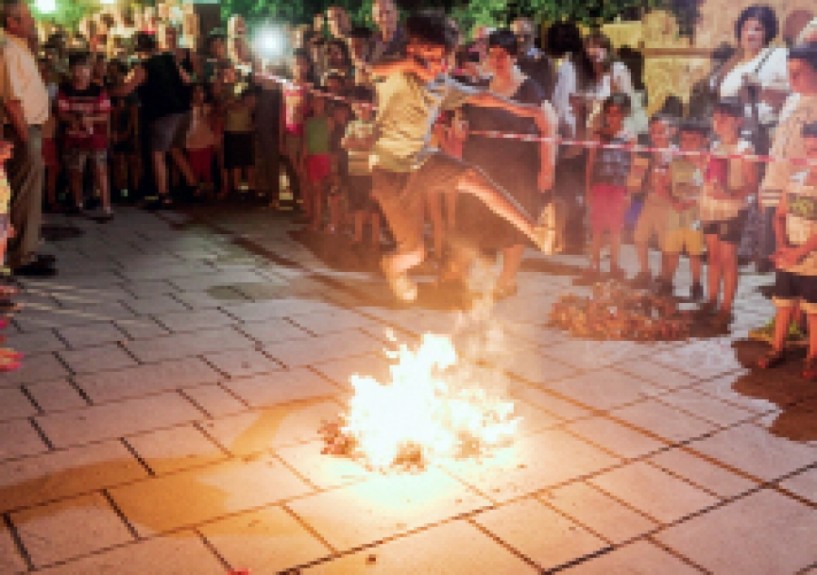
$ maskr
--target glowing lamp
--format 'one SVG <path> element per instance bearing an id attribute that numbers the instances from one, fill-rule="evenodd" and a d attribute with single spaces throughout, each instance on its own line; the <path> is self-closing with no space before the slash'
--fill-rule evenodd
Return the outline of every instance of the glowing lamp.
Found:
<path id="1" fill-rule="evenodd" d="M 42 14 L 53 14 L 56 10 L 56 0 L 37 0 L 35 5 L 38 12 Z"/>
<path id="2" fill-rule="evenodd" d="M 267 60 L 277 60 L 285 57 L 286 43 L 285 36 L 282 30 L 273 26 L 265 26 L 258 29 L 255 34 L 253 44 L 256 54 Z"/>

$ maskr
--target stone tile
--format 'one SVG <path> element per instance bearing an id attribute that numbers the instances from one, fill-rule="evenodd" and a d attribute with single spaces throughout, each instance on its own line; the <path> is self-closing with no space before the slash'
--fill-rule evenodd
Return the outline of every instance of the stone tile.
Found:
<path id="1" fill-rule="evenodd" d="M 75 382 L 93 402 L 100 403 L 164 392 L 170 390 L 210 383 L 216 383 L 220 378 L 219 374 L 204 362 L 196 357 L 130 367 L 125 369 L 75 376 Z"/>
<path id="2" fill-rule="evenodd" d="M 145 398 L 124 400 L 116 403 L 94 406 L 70 411 L 47 414 L 36 418 L 38 423 L 54 446 L 62 447 L 107 439 L 150 430 L 177 425 L 202 418 L 202 413 L 177 393 L 166 393 Z"/>
<path id="3" fill-rule="evenodd" d="M 789 474 L 817 461 L 817 451 L 812 447 L 772 435 L 760 427 L 750 424 L 743 424 L 736 427 L 717 433 L 710 437 L 691 443 L 688 447 L 694 451 L 705 455 L 763 480 L 772 480 Z"/>
<path id="4" fill-rule="evenodd" d="M 626 459 L 634 459 L 666 447 L 665 443 L 622 424 L 603 417 L 595 417 L 572 422 L 565 428 L 579 435 L 586 440 L 615 454 Z"/>
<path id="5" fill-rule="evenodd" d="M 22 507 L 39 504 L 63 497 L 68 497 L 144 477 L 148 474 L 127 449 L 119 441 L 109 441 L 86 446 L 57 451 L 7 462 L 0 464 L 0 512 Z"/>
<path id="6" fill-rule="evenodd" d="M 229 306 L 239 304 L 246 301 L 246 296 L 228 286 L 216 286 L 210 288 L 205 291 L 192 291 L 175 293 L 173 297 L 189 308 L 195 310 L 204 310 L 218 308 L 226 312 Z"/>
<path id="7" fill-rule="evenodd" d="M 189 425 L 177 427 L 130 436 L 125 439 L 154 473 L 161 475 L 171 472 L 194 467 L 198 467 L 226 459 L 226 454 L 196 428 Z"/>
<path id="8" fill-rule="evenodd" d="M 194 332 L 199 330 L 212 329 L 223 327 L 236 323 L 236 320 L 217 309 L 208 309 L 204 310 L 189 311 L 170 313 L 164 313 L 156 319 L 172 332 L 176 333 L 189 332 Z"/>
<path id="9" fill-rule="evenodd" d="M 21 555 L 9 531 L 5 525 L 0 525 L 0 572 L 9 574 L 14 573 L 21 573 L 28 570 L 28 565 Z"/>
<path id="10" fill-rule="evenodd" d="M 110 490 L 111 497 L 140 535 L 147 536 L 201 523 L 205 521 L 271 504 L 293 497 L 310 493 L 310 488 L 273 457 L 260 457 L 252 460 L 230 461 L 147 480 Z"/>
<path id="11" fill-rule="evenodd" d="M 445 463 L 445 467 L 464 482 L 496 501 L 504 501 L 596 473 L 619 462 L 616 458 L 560 430 L 547 430 L 542 432 L 517 438 L 510 447 L 498 450 L 493 455 L 482 460 L 461 460 Z"/>
<path id="12" fill-rule="evenodd" d="M 138 318 L 118 321 L 113 322 L 129 339 L 137 340 L 144 339 L 149 339 L 166 335 L 170 333 L 165 327 L 161 326 L 152 318 Z"/>
<path id="13" fill-rule="evenodd" d="M 124 305 L 131 310 L 137 315 L 154 315 L 160 318 L 165 314 L 177 313 L 186 311 L 188 309 L 179 300 L 168 294 L 157 294 L 147 298 L 131 298 L 123 301 Z"/>
<path id="14" fill-rule="evenodd" d="M 553 382 L 576 374 L 576 369 L 541 353 L 537 350 L 527 350 L 521 353 L 511 353 L 507 359 L 507 371 L 514 376 L 520 378 L 526 382 L 538 385 L 547 385 Z"/>
<path id="15" fill-rule="evenodd" d="M 164 280 L 140 280 L 138 281 L 130 281 L 125 284 L 125 289 L 135 297 L 148 299 L 166 294 L 171 294 L 179 290 Z"/>
<path id="16" fill-rule="evenodd" d="M 367 572 L 388 574 L 413 573 L 421 574 L 440 573 L 486 573 L 523 575 L 537 573 L 536 569 L 526 563 L 469 523 L 462 521 L 454 521 L 387 542 L 371 549 L 365 549 L 301 571 L 310 575 L 342 575 Z"/>
<path id="17" fill-rule="evenodd" d="M 644 541 L 638 541 L 629 545 L 616 549 L 609 553 L 582 563 L 562 572 L 568 575 L 653 575 L 658 574 L 689 575 L 702 573 L 673 555 L 651 543 Z"/>
<path id="18" fill-rule="evenodd" d="M 23 418 L 37 414 L 37 409 L 19 388 L 0 388 L 0 421 L 17 418 Z"/>
<path id="19" fill-rule="evenodd" d="M 141 361 L 148 363 L 153 363 L 171 359 L 177 359 L 236 349 L 253 348 L 253 342 L 233 329 L 223 328 L 210 330 L 200 330 L 193 333 L 176 334 L 163 337 L 158 337 L 145 340 L 131 341 L 126 343 L 125 347 Z"/>
<path id="20" fill-rule="evenodd" d="M 61 338 L 66 341 L 71 349 L 78 349 L 97 346 L 104 344 L 119 342 L 126 339 L 122 332 L 115 327 L 112 323 L 104 323 L 100 322 L 95 324 L 62 328 L 57 330 Z"/>
<path id="21" fill-rule="evenodd" d="M 135 366 L 136 362 L 129 354 L 118 345 L 114 344 L 110 344 L 97 347 L 91 347 L 75 350 L 57 352 L 74 373 L 89 373 Z"/>
<path id="22" fill-rule="evenodd" d="M 682 442 L 708 433 L 715 429 L 714 425 L 668 406 L 655 400 L 648 400 L 625 407 L 616 409 L 610 412 L 611 416 L 626 422 L 649 433 L 653 434 L 672 442 Z"/>
<path id="23" fill-rule="evenodd" d="M 335 549 L 344 550 L 374 542 L 486 506 L 489 502 L 438 469 L 429 469 L 419 474 L 401 474 L 375 475 L 370 480 L 291 501 L 286 505 Z"/>
<path id="24" fill-rule="evenodd" d="M 95 573 L 115 573 L 119 575 L 177 575 L 183 573 L 194 573 L 198 575 L 224 575 L 225 569 L 217 557 L 194 533 L 175 533 L 172 537 L 150 539 L 117 548 L 38 572 L 44 575 L 81 575 Z"/>
<path id="25" fill-rule="evenodd" d="M 384 329 L 383 325 L 371 319 L 349 310 L 341 309 L 335 309 L 331 311 L 293 315 L 289 316 L 290 321 L 314 335 L 320 335 L 366 328 Z"/>
<path id="26" fill-rule="evenodd" d="M 351 389 L 350 379 L 353 374 L 372 376 L 379 381 L 388 381 L 390 377 L 389 370 L 389 360 L 382 354 L 368 354 L 341 358 L 330 361 L 312 364 L 311 368 L 334 382 L 344 389 Z"/>
<path id="27" fill-rule="evenodd" d="M 574 400 L 581 404 L 595 409 L 606 410 L 619 406 L 632 403 L 656 394 L 657 389 L 646 382 L 637 378 L 612 369 L 584 372 L 577 376 L 571 377 L 556 383 L 548 385 L 548 389 Z"/>
<path id="28" fill-rule="evenodd" d="M 272 372 L 280 370 L 282 365 L 260 352 L 252 349 L 229 350 L 221 353 L 208 353 L 206 357 L 208 363 L 230 378 L 250 376 L 256 374 L 267 374 L 272 377 Z"/>
<path id="29" fill-rule="evenodd" d="M 817 468 L 812 468 L 803 472 L 793 476 L 781 482 L 780 485 L 784 488 L 816 504 L 817 504 Z"/>
<path id="30" fill-rule="evenodd" d="M 755 413 L 719 400 L 693 389 L 684 389 L 662 395 L 656 399 L 662 402 L 720 426 L 729 426 L 756 417 Z"/>
<path id="31" fill-rule="evenodd" d="M 650 457 L 648 461 L 676 475 L 685 479 L 703 489 L 711 492 L 721 497 L 732 497 L 745 492 L 757 486 L 755 482 L 712 463 L 683 449 L 671 449 Z"/>
<path id="32" fill-rule="evenodd" d="M 715 398 L 752 412 L 759 413 L 766 413 L 777 410 L 777 405 L 768 399 L 759 397 L 754 397 L 745 394 L 735 389 L 735 385 L 740 381 L 743 376 L 741 373 L 732 373 L 711 380 L 705 381 L 695 386 L 695 389 Z"/>
<path id="33" fill-rule="evenodd" d="M 40 453 L 45 451 L 49 448 L 43 441 L 29 419 L 13 419 L 15 420 L 0 421 L 0 460 L 4 460 L 29 455 Z"/>
<path id="34" fill-rule="evenodd" d="M 709 379 L 730 372 L 737 372 L 744 371 L 737 359 L 729 341 L 707 340 L 700 340 L 653 356 L 652 359 L 667 366 L 691 375 L 700 379 Z"/>
<path id="35" fill-rule="evenodd" d="M 814 535 L 817 531 L 817 513 L 809 506 L 771 490 L 762 490 L 672 527 L 657 535 L 658 540 L 710 572 L 721 573 L 739 573 L 747 575 L 777 573 L 794 573 L 813 565 L 817 559 L 817 548 L 814 544 Z"/>
<path id="36" fill-rule="evenodd" d="M 251 322 L 240 326 L 239 330 L 261 344 L 268 344 L 302 338 L 312 337 L 311 335 L 288 320 L 281 318 L 271 318 L 262 322 Z"/>
<path id="37" fill-rule="evenodd" d="M 54 330 L 41 330 L 25 333 L 17 333 L 13 335 L 13 348 L 23 352 L 28 356 L 38 355 L 49 352 L 62 350 L 66 349 L 66 345 L 61 339 L 56 336 Z"/>
<path id="38" fill-rule="evenodd" d="M 636 462 L 589 479 L 592 484 L 662 523 L 671 523 L 714 504 L 718 501 L 716 498 L 669 474 L 642 462 Z"/>
<path id="39" fill-rule="evenodd" d="M 512 385 L 510 391 L 513 398 L 524 401 L 561 419 L 570 421 L 591 416 L 592 412 L 571 402 L 559 398 L 553 394 L 528 385 L 519 384 L 517 385 Z"/>
<path id="40" fill-rule="evenodd" d="M 69 372 L 60 360 L 52 353 L 36 355 L 36 358 L 28 358 L 23 360 L 21 368 L 15 371 L 4 373 L 0 383 L 0 387 L 18 386 L 19 385 L 63 378 L 68 376 Z"/>
<path id="41" fill-rule="evenodd" d="M 236 455 L 243 455 L 264 452 L 272 448 L 316 440 L 322 422 L 336 419 L 341 411 L 341 406 L 337 403 L 318 400 L 311 400 L 292 404 L 278 405 L 265 409 L 222 418 L 212 421 L 203 421 L 200 428 L 227 450 Z"/>
<path id="42" fill-rule="evenodd" d="M 344 332 L 315 337 L 307 340 L 286 341 L 265 346 L 264 350 L 267 354 L 288 367 L 296 367 L 310 365 L 318 359 L 323 361 L 374 352 L 381 348 L 381 344 L 372 338 L 358 331 Z"/>
<path id="43" fill-rule="evenodd" d="M 538 567 L 547 570 L 561 566 L 598 551 L 606 547 L 607 543 L 577 524 L 549 508 L 536 499 L 523 499 L 473 516 L 474 521 L 525 556 L 535 562 Z"/>
<path id="44" fill-rule="evenodd" d="M 43 566 L 77 557 L 131 541 L 132 535 L 103 495 L 95 493 L 24 510 L 11 515 L 12 521 L 16 527 L 20 537 L 35 566 Z"/>
<path id="45" fill-rule="evenodd" d="M 330 489 L 359 481 L 367 478 L 372 474 L 362 464 L 348 457 L 327 455 L 322 452 L 324 445 L 323 440 L 316 440 L 311 442 L 285 447 L 276 448 L 275 452 L 278 456 L 311 484 L 321 489 Z"/>
<path id="46" fill-rule="evenodd" d="M 330 554 L 331 550 L 306 530 L 301 524 L 282 508 L 278 507 L 265 508 L 208 524 L 200 528 L 200 532 L 227 562 L 236 567 L 247 569 L 253 573 L 277 573 L 296 566 L 308 563 Z"/>
<path id="47" fill-rule="evenodd" d="M 615 368 L 617 369 L 636 376 L 658 387 L 673 389 L 681 388 L 691 386 L 699 381 L 696 376 L 661 364 L 646 358 L 642 358 L 637 361 L 619 365 Z"/>
<path id="48" fill-rule="evenodd" d="M 628 507 L 601 491 L 582 482 L 575 482 L 540 495 L 542 500 L 613 544 L 619 544 L 635 538 L 653 530 L 657 526 L 654 521 Z"/>
<path id="49" fill-rule="evenodd" d="M 203 385 L 181 390 L 184 395 L 212 418 L 215 418 L 247 411 L 247 407 L 241 400 L 230 393 L 222 385 L 216 384 L 211 385 Z"/>
<path id="50" fill-rule="evenodd" d="M 550 357 L 567 363 L 572 367 L 589 370 L 602 368 L 628 359 L 644 351 L 637 348 L 633 342 L 618 341 L 612 342 L 604 342 L 584 340 L 568 339 L 556 345 L 543 347 L 541 352 Z"/>
<path id="51" fill-rule="evenodd" d="M 223 384 L 252 407 L 264 407 L 282 403 L 338 395 L 340 389 L 312 371 L 302 368 L 297 368 L 290 370 L 277 370 L 264 375 L 229 380 Z"/>

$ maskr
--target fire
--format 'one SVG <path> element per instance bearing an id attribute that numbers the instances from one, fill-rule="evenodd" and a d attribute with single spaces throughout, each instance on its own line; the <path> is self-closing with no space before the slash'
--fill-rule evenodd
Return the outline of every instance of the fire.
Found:
<path id="1" fill-rule="evenodd" d="M 497 385 L 496 372 L 466 361 L 459 361 L 453 340 L 448 336 L 425 334 L 416 350 L 402 343 L 397 349 L 386 353 L 392 361 L 389 369 L 391 381 L 382 383 L 370 376 L 353 375 L 350 380 L 355 392 L 338 430 L 350 455 L 362 458 L 368 465 L 376 469 L 384 469 L 394 465 L 423 466 L 433 460 L 481 453 L 494 447 L 506 444 L 515 434 L 520 418 L 513 416 L 514 404 L 503 398 L 504 385 Z"/>

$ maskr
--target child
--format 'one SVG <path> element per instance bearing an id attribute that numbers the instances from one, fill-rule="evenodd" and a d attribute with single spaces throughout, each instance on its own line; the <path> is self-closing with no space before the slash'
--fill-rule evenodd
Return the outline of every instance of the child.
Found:
<path id="1" fill-rule="evenodd" d="M 48 212 L 56 212 L 60 211 L 57 191 L 60 166 L 57 144 L 57 119 L 52 112 L 42 127 L 42 152 L 45 174 L 46 208 Z M 53 111 L 58 90 L 58 86 L 56 82 L 56 71 L 50 60 L 46 58 L 39 58 L 38 63 L 41 76 L 46 84 L 49 97 L 49 109 Z"/>
<path id="2" fill-rule="evenodd" d="M 764 369 L 776 366 L 785 360 L 785 344 L 788 328 L 799 307 L 806 313 L 809 336 L 808 352 L 802 373 L 803 377 L 812 380 L 817 379 L 817 122 L 803 124 L 801 133 L 807 159 L 811 162 L 807 168 L 795 174 L 781 197 L 776 211 L 775 232 L 777 251 L 772 256 L 777 268 L 774 300 L 776 311 L 772 349 L 757 360 L 757 367 Z"/>
<path id="3" fill-rule="evenodd" d="M 650 237 L 655 234 L 659 248 L 663 245 L 666 225 L 670 210 L 669 191 L 665 175 L 672 157 L 673 148 L 672 143 L 675 134 L 676 122 L 673 117 L 659 113 L 652 116 L 649 125 L 649 146 L 657 150 L 649 153 L 645 172 L 642 182 L 642 189 L 645 194 L 644 203 L 638 218 L 634 233 L 634 237 L 639 265 L 639 273 L 633 278 L 632 285 L 637 288 L 651 288 L 653 281 L 653 277 L 649 267 L 648 252 Z M 662 271 L 666 267 L 662 261 Z"/>
<path id="4" fill-rule="evenodd" d="M 378 248 L 380 241 L 380 218 L 371 196 L 371 169 L 369 163 L 371 148 L 375 139 L 375 131 L 373 103 L 373 92 L 362 86 L 357 86 L 353 93 L 355 119 L 348 124 L 342 143 L 348 154 L 348 204 L 353 217 L 353 245 L 362 245 L 364 241 L 364 228 L 367 223 L 371 225 L 371 247 Z"/>
<path id="5" fill-rule="evenodd" d="M 212 128 L 213 118 L 213 109 L 211 104 L 207 102 L 205 86 L 197 83 L 193 88 L 191 94 L 191 124 L 187 134 L 185 147 L 191 169 L 202 187 L 202 191 L 211 192 L 213 187 L 213 162 L 215 150 L 215 136 Z"/>
<path id="6" fill-rule="evenodd" d="M 14 230 L 10 224 L 9 209 L 11 190 L 5 170 L 2 164 L 12 156 L 12 146 L 9 142 L 0 140 L 0 265 L 4 277 L 8 272 L 4 266 L 7 239 L 13 236 Z M 22 354 L 8 348 L 0 348 L 0 372 L 10 371 L 18 369 L 21 365 Z M 17 295 L 18 291 L 14 286 L 4 283 L 0 283 L 0 311 L 6 312 L 15 309 L 16 305 L 12 302 L 11 298 Z M 5 326 L 5 321 L 0 320 L 0 327 Z"/>
<path id="7" fill-rule="evenodd" d="M 303 163 L 301 156 L 303 141 L 304 123 L 307 111 L 308 79 L 310 64 L 306 50 L 294 50 L 291 68 L 292 82 L 284 86 L 282 102 L 282 115 L 285 121 L 281 122 L 280 145 L 281 149 L 296 173 L 297 183 L 297 190 L 302 191 L 305 187 L 305 179 L 301 169 Z M 304 207 L 307 217 L 311 216 L 311 206 L 304 200 Z"/>
<path id="8" fill-rule="evenodd" d="M 254 89 L 250 87 L 242 87 L 234 97 L 228 99 L 226 106 L 224 125 L 224 168 L 229 174 L 232 191 L 255 189 L 255 172 L 254 121 L 253 117 L 256 101 L 256 95 Z M 242 176 L 246 177 L 246 185 L 242 183 Z"/>
<path id="9" fill-rule="evenodd" d="M 112 97 L 111 132 L 113 181 L 115 189 L 122 201 L 127 201 L 130 194 L 129 188 L 135 192 L 138 188 L 140 172 L 138 145 L 138 99 L 135 94 L 123 97 Z M 109 76 L 113 89 L 122 84 L 127 73 L 127 66 L 121 61 L 112 61 L 109 65 Z"/>
<path id="10" fill-rule="evenodd" d="M 426 195 L 435 189 L 450 189 L 473 194 L 491 210 L 523 233 L 540 249 L 550 248 L 554 231 L 536 223 L 506 192 L 473 166 L 429 147 L 430 126 L 441 111 L 455 109 L 466 103 L 474 105 L 499 108 L 518 116 L 533 119 L 541 132 L 547 132 L 550 123 L 542 106 L 519 104 L 493 94 L 463 85 L 446 74 L 447 59 L 454 47 L 455 36 L 444 15 L 436 13 L 417 13 L 408 18 L 406 25 L 408 39 L 405 58 L 374 63 L 371 68 L 372 74 L 382 80 L 376 82 L 378 101 L 377 138 L 373 147 L 373 195 L 378 201 L 397 243 L 396 252 L 380 263 L 395 297 L 404 302 L 416 301 L 418 287 L 409 277 L 407 271 L 423 262 L 426 256 L 422 233 L 422 218 Z"/>
<path id="11" fill-rule="evenodd" d="M 704 180 L 704 167 L 708 128 L 698 121 L 689 119 L 682 122 L 679 132 L 679 144 L 681 155 L 674 158 L 670 164 L 668 172 L 671 208 L 668 219 L 663 249 L 666 265 L 659 290 L 664 295 L 672 295 L 674 278 L 679 262 L 681 252 L 685 250 L 689 258 L 692 281 L 690 295 L 693 300 L 703 299 L 703 289 L 701 283 L 702 262 L 701 257 L 704 247 L 704 241 L 699 219 L 699 202 Z"/>
<path id="12" fill-rule="evenodd" d="M 330 134 L 334 123 L 327 113 L 327 101 L 326 96 L 315 92 L 310 98 L 312 115 L 305 120 L 301 154 L 302 161 L 301 172 L 305 175 L 304 202 L 307 207 L 306 212 L 310 219 L 310 227 L 311 231 L 317 231 L 321 228 L 323 215 L 323 206 L 327 199 L 332 171 L 332 162 L 330 146 Z M 330 205 L 330 223 L 335 224 L 336 208 L 333 201 Z"/>
<path id="13" fill-rule="evenodd" d="M 605 231 L 610 233 L 610 277 L 624 279 L 624 274 L 619 265 L 619 257 L 621 238 L 627 204 L 627 182 L 631 167 L 631 154 L 629 150 L 613 147 L 603 147 L 607 145 L 622 145 L 631 143 L 634 137 L 624 129 L 624 121 L 629 112 L 630 107 L 629 96 L 623 93 L 614 93 L 604 100 L 602 107 L 601 126 L 596 139 L 603 146 L 590 149 L 586 173 L 586 185 L 589 192 L 589 217 L 592 235 L 591 244 L 591 260 L 588 275 L 590 280 L 599 277 L 601 252 Z"/>
<path id="14" fill-rule="evenodd" d="M 91 65 L 88 53 L 75 53 L 69 57 L 70 82 L 60 87 L 57 97 L 57 107 L 60 121 L 64 124 L 64 146 L 65 164 L 69 173 L 69 182 L 74 202 L 74 212 L 79 213 L 84 210 L 83 175 L 86 163 L 91 160 L 96 186 L 100 193 L 101 211 L 97 218 L 101 223 L 110 220 L 113 216 L 110 199 L 107 169 L 108 125 L 111 106 L 110 100 L 104 88 L 91 84 Z"/>
<path id="15" fill-rule="evenodd" d="M 743 104 L 736 98 L 722 100 L 716 104 L 713 113 L 713 132 L 717 139 L 707 163 L 703 192 L 700 202 L 700 215 L 708 253 L 708 301 L 705 307 L 707 311 L 718 311 L 714 319 L 716 325 L 726 327 L 731 322 L 732 308 L 738 280 L 738 261 L 737 250 L 746 217 L 748 197 L 756 191 L 758 180 L 757 164 L 743 159 L 738 155 L 753 154 L 754 150 L 751 143 L 739 137 L 744 113 Z M 718 294 L 723 283 L 723 296 L 718 309 Z"/>

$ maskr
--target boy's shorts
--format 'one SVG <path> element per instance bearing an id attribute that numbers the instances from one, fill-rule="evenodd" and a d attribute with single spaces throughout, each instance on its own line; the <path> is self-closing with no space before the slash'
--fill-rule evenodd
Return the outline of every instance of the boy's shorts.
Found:
<path id="1" fill-rule="evenodd" d="M 150 149 L 154 152 L 168 152 L 174 147 L 183 148 L 184 140 L 189 124 L 190 118 L 188 112 L 182 112 L 165 115 L 152 121 L 149 127 L 150 143 Z"/>
<path id="2" fill-rule="evenodd" d="M 423 248 L 423 231 L 425 199 L 428 192 L 438 190 L 453 190 L 458 179 L 470 171 L 478 171 L 478 169 L 460 160 L 439 152 L 433 154 L 417 169 L 410 172 L 395 172 L 374 166 L 372 172 L 372 195 L 379 203 L 396 241 L 398 254 L 410 253 Z"/>
<path id="3" fill-rule="evenodd" d="M 106 166 L 107 158 L 107 150 L 87 150 L 72 148 L 67 148 L 64 153 L 64 160 L 66 168 L 70 171 L 83 171 L 86 165 L 89 160 L 98 166 Z"/>
<path id="4" fill-rule="evenodd" d="M 704 250 L 704 236 L 701 230 L 690 227 L 681 227 L 673 229 L 667 230 L 665 235 L 662 249 L 665 253 L 673 255 L 680 254 L 684 249 L 689 256 L 701 256 Z"/>
<path id="5" fill-rule="evenodd" d="M 620 233 L 624 226 L 627 203 L 627 191 L 625 187 L 606 184 L 593 184 L 590 193 L 590 212 L 589 217 L 592 233 L 603 233 L 607 230 L 611 233 Z"/>
<path id="6" fill-rule="evenodd" d="M 317 183 L 325 180 L 332 174 L 332 167 L 331 156 L 328 154 L 308 154 L 305 159 L 305 170 L 307 180 L 311 183 Z"/>
<path id="7" fill-rule="evenodd" d="M 773 301 L 777 307 L 791 307 L 800 302 L 801 309 L 807 313 L 817 313 L 817 276 L 807 276 L 781 270 L 777 270 L 776 277 Z"/>
<path id="8" fill-rule="evenodd" d="M 349 210 L 355 212 L 368 210 L 372 208 L 372 180 L 371 176 L 348 176 L 348 204 Z"/>
<path id="9" fill-rule="evenodd" d="M 636 244 L 647 244 L 653 234 L 656 236 L 659 246 L 663 246 L 667 229 L 669 211 L 671 208 L 668 202 L 664 199 L 652 197 L 648 197 L 645 202 L 635 227 L 634 234 L 634 240 Z"/>
<path id="10" fill-rule="evenodd" d="M 724 220 L 704 222 L 702 228 L 704 235 L 709 236 L 717 236 L 718 240 L 724 243 L 739 244 L 742 238 L 743 230 L 747 217 L 747 211 L 742 209 L 736 217 Z"/>

